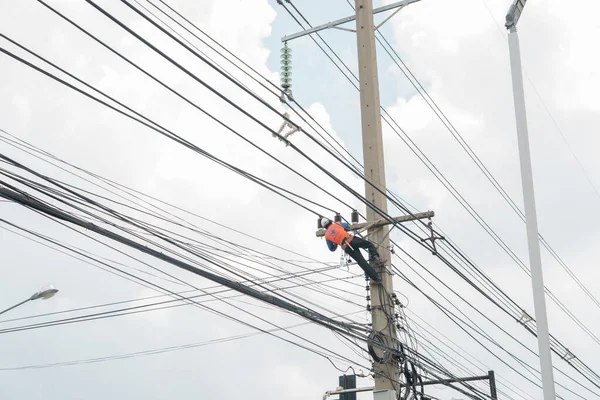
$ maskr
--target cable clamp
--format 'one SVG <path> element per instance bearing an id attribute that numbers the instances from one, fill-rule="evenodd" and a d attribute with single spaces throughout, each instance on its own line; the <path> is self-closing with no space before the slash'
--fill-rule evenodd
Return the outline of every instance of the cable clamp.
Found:
<path id="1" fill-rule="evenodd" d="M 423 239 L 421 239 L 421 242 L 424 242 L 431 241 L 432 255 L 438 255 L 435 241 L 438 240 L 445 240 L 445 237 L 437 234 L 437 233 L 433 228 L 431 218 L 429 218 L 429 221 L 427 225 L 429 227 L 430 233 L 430 237 Z"/>
<path id="2" fill-rule="evenodd" d="M 283 115 L 285 119 L 286 118 L 277 132 L 277 134 L 273 133 L 272 136 L 277 138 L 281 141 L 286 143 L 286 148 L 290 143 L 288 137 L 297 132 L 301 130 L 301 128 L 292 124 L 286 120 L 290 119 L 289 118 L 289 114 L 285 111 Z M 283 133 L 283 132 L 286 127 L 290 128 L 289 132 Z"/>
<path id="3" fill-rule="evenodd" d="M 568 349 L 566 349 L 566 353 L 565 354 L 562 358 L 566 361 L 568 362 L 576 358 L 576 356 Z"/>
<path id="4" fill-rule="evenodd" d="M 522 314 L 520 318 L 516 321 L 519 323 L 525 326 L 527 324 L 532 321 L 533 321 L 533 318 L 524 310 L 522 310 Z"/>

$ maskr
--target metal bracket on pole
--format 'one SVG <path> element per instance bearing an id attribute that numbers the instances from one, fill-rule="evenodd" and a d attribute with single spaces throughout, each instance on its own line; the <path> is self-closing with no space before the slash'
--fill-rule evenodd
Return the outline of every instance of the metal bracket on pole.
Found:
<path id="1" fill-rule="evenodd" d="M 445 379 L 426 381 L 422 383 L 423 386 L 438 385 L 443 385 L 447 386 L 453 383 L 472 382 L 470 381 L 488 380 L 490 384 L 490 399 L 496 400 L 497 396 L 495 375 L 494 371 L 489 371 L 487 376 L 476 376 L 463 378 Z M 361 392 L 374 391 L 374 387 L 368 387 L 348 389 L 344 389 L 339 386 L 336 390 L 326 391 L 322 399 L 325 400 L 332 395 L 337 394 L 354 393 Z M 400 384 L 400 387 L 406 387 L 406 384 Z"/>
<path id="2" fill-rule="evenodd" d="M 437 240 L 445 240 L 444 236 L 437 235 L 437 233 L 433 228 L 431 219 L 427 224 L 430 230 L 430 237 L 423 239 L 421 239 L 421 242 L 424 242 L 431 241 L 432 251 L 432 255 L 437 255 L 437 250 L 435 242 Z"/>
<path id="3" fill-rule="evenodd" d="M 340 394 L 353 393 L 362 392 L 373 391 L 374 387 L 355 388 L 353 389 L 344 389 L 340 387 L 335 390 L 325 392 L 323 396 L 323 400 L 325 400 L 330 396 L 336 394 Z"/>
<path id="4" fill-rule="evenodd" d="M 403 8 L 404 8 L 404 4 L 403 6 L 398 7 L 394 12 L 387 17 L 379 24 L 375 27 L 375 31 L 376 31 L 388 21 L 392 18 Z"/>
<path id="5" fill-rule="evenodd" d="M 354 29 L 345 28 L 337 26 L 334 26 L 331 28 L 341 30 L 353 33 L 356 33 L 356 30 Z"/>
<path id="6" fill-rule="evenodd" d="M 281 39 L 282 43 L 288 41 L 304 36 L 321 31 L 322 30 L 331 28 L 335 28 L 339 25 L 353 21 L 357 18 L 353 15 L 348 17 L 347 17 L 324 24 L 293 34 L 285 36 Z M 382 25 L 394 15 L 402 8 L 410 4 L 420 1 L 421 0 L 403 0 L 391 4 L 373 9 L 373 14 L 379 13 L 394 9 L 398 9 L 389 17 L 380 24 L 377 28 Z M 338 28 L 339 29 L 347 30 L 348 29 Z M 350 30 L 354 32 L 356 30 Z"/>
<path id="7" fill-rule="evenodd" d="M 300 131 L 299 127 L 292 124 L 285 120 L 277 132 L 277 134 L 272 134 L 273 137 L 276 137 L 281 141 L 286 143 L 286 147 L 289 146 L 289 141 L 287 140 L 289 136 L 290 136 L 296 132 Z M 287 127 L 291 128 L 290 129 L 290 130 L 284 134 L 282 134 L 283 130 Z M 289 119 L 289 114 L 286 112 L 283 114 L 286 119 Z"/>

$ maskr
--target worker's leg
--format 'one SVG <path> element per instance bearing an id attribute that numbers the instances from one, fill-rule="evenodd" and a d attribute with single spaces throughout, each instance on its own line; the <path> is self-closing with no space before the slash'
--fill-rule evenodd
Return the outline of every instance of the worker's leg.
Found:
<path id="1" fill-rule="evenodd" d="M 363 270 L 368 277 L 375 281 L 379 281 L 377 272 L 375 270 L 365 259 L 361 253 L 358 247 L 351 246 L 354 240 L 352 240 L 350 246 L 346 247 L 345 251 L 350 257 L 354 259 Z"/>
<path id="2" fill-rule="evenodd" d="M 379 261 L 380 257 L 374 244 L 367 240 L 354 236 L 350 243 L 350 245 L 356 249 L 362 248 L 368 251 L 369 255 L 369 261 Z"/>

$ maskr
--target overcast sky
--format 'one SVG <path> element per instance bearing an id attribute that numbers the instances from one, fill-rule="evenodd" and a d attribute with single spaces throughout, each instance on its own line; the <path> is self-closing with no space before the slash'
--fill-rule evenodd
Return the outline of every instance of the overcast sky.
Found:
<path id="1" fill-rule="evenodd" d="M 34 366 L 106 357 L 209 341 L 257 331 L 191 306 L 186 306 L 87 322 L 0 334 L 0 394 L 7 399 L 203 398 L 316 399 L 337 386 L 338 371 L 324 358 L 264 334 L 234 341 L 124 359 L 44 368 Z M 303 258 L 292 251 L 323 262 L 338 263 L 340 253 L 330 254 L 323 241 L 314 237 L 316 216 L 8 57 L 0 53 L 0 128 L 77 166 L 283 248 L 277 248 L 175 209 L 168 209 L 186 221 L 226 239 L 287 260 Z M 597 50 L 599 2 L 591 0 L 529 2 L 519 24 L 540 232 L 564 262 L 595 296 L 600 296 L 598 243 L 600 218 L 600 163 L 598 159 L 600 115 L 600 57 Z M 33 0 L 0 0 L 0 32 L 160 123 L 206 151 L 347 216 L 352 211 L 317 188 L 323 187 L 363 211 L 363 205 L 295 152 L 102 15 L 87 3 L 79 0 L 48 0 L 50 4 L 233 128 L 244 137 L 306 176 L 313 186 L 175 96 Z M 520 207 L 522 200 L 506 29 L 502 27 L 509 0 L 424 0 L 402 10 L 383 27 L 383 34 L 489 171 Z M 382 49 L 378 48 L 382 105 L 456 189 L 527 266 L 525 226 Z M 52 284 L 61 290 L 53 300 L 30 302 L 2 316 L 3 320 L 158 295 L 153 291 L 11 233 L 0 222 L 0 310 L 24 299 L 44 285 Z M 435 210 L 435 223 L 518 304 L 533 316 L 530 280 L 391 129 L 383 124 L 388 187 L 420 211 Z M 277 85 L 281 37 L 302 29 L 276 1 L 168 0 L 169 4 Z M 308 36 L 289 42 L 293 52 L 293 92 L 296 100 L 358 159 L 362 159 L 358 93 Z M 454 342 L 478 361 L 477 375 L 491 370 L 537 400 L 542 392 L 497 360 L 397 276 L 394 287 L 408 298 L 407 315 L 434 327 L 419 331 L 437 344 Z M 281 124 L 280 119 L 116 0 L 100 0 L 98 4 L 276 131 Z M 19 206 L 0 201 L 0 218 L 148 273 L 149 267 Z M 391 237 L 435 274 L 528 347 L 537 349 L 534 337 L 484 299 L 445 266 L 395 230 Z M 544 249 L 543 258 L 546 285 L 592 333 L 600 329 L 597 307 Z M 599 345 L 549 300 L 549 330 L 596 372 L 600 370 Z M 440 302 L 428 282 L 444 293 L 504 347 L 536 367 L 538 360 L 459 300 L 413 263 L 427 282 L 395 260 L 411 279 Z M 313 26 L 349 15 L 354 12 L 345 0 L 293 2 Z M 305 153 L 362 193 L 363 183 L 300 132 L 290 138 Z M 98 188 L 0 141 L 0 152 L 51 176 L 93 191 Z M 357 70 L 355 35 L 332 29 L 320 33 L 352 71 Z M 293 293 L 365 323 L 364 308 L 305 289 Z M 232 303 L 283 327 L 306 322 L 244 297 Z M 360 359 L 326 329 L 310 325 L 292 330 L 349 358 Z M 363 283 L 356 266 L 331 271 L 332 276 L 348 279 L 334 285 L 354 293 L 343 296 L 365 305 Z M 276 98 L 230 66 L 199 41 L 193 43 L 279 110 L 286 110 Z M 198 287 L 210 287 L 211 283 L 129 250 L 131 254 Z M 219 301 L 213 307 L 268 330 L 273 327 Z M 0 322 L 1 329 L 80 314 L 61 314 L 47 318 Z M 33 57 L 0 38 L 0 47 L 33 61 Z M 431 393 L 444 400 L 462 396 L 448 389 L 432 389 Z M 558 375 L 555 379 L 589 398 L 597 398 Z M 555 357 L 555 365 L 583 382 L 569 366 Z M 152 279 L 171 290 L 185 290 L 183 285 Z M 517 364 L 498 349 L 493 349 L 512 365 Z M 342 371 L 352 364 L 335 361 Z M 372 381 L 361 378 L 359 385 L 370 386 Z M 577 398 L 558 388 L 565 399 Z M 427 354 L 425 341 L 418 348 Z"/>

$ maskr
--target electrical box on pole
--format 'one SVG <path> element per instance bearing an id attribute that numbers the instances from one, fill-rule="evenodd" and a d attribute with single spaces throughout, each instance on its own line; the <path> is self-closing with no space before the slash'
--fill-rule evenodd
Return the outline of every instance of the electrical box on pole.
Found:
<path id="1" fill-rule="evenodd" d="M 356 375 L 344 375 L 339 377 L 339 386 L 345 389 L 356 389 Z M 339 400 L 357 400 L 357 396 L 356 391 L 352 393 L 339 393 Z"/>

